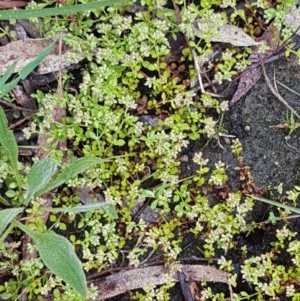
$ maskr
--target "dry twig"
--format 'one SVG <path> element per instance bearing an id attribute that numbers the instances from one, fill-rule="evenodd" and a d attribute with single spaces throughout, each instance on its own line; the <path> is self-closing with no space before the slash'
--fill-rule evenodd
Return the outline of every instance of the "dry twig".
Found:
<path id="1" fill-rule="evenodd" d="M 265 80 L 269 88 L 275 97 L 291 111 L 294 115 L 295 116 L 300 120 L 300 116 L 299 115 L 286 101 L 279 93 L 277 89 L 277 87 L 275 79 L 275 73 L 274 76 L 274 88 L 272 85 L 269 78 L 268 77 L 265 68 L 264 64 L 261 64 L 262 69 Z"/>

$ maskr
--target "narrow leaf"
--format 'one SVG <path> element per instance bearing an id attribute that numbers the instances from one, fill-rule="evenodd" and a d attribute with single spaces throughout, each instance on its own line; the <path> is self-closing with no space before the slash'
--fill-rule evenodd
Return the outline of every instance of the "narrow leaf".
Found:
<path id="1" fill-rule="evenodd" d="M 0 87 L 0 92 L 1 96 L 4 96 L 8 94 L 18 83 L 21 79 L 21 77 L 17 77 L 17 78 L 8 83 L 7 83 Z"/>
<path id="2" fill-rule="evenodd" d="M 15 62 L 11 64 L 9 68 L 8 68 L 4 74 L 0 79 L 0 88 L 2 87 L 11 76 L 13 74 L 17 64 L 17 61 L 15 61 Z"/>
<path id="3" fill-rule="evenodd" d="M 0 211 L 0 234 L 2 234 L 10 222 L 20 213 L 25 209 L 23 208 L 8 208 L 10 209 L 5 209 Z"/>
<path id="4" fill-rule="evenodd" d="M 8 122 L 5 114 L 2 108 L 0 106 L 0 144 L 2 145 L 6 152 L 9 157 L 11 163 L 13 167 L 15 173 L 18 173 L 18 148 L 14 135 L 12 131 L 8 130 Z"/>
<path id="5" fill-rule="evenodd" d="M 0 195 L 0 204 L 3 205 L 7 207 L 11 207 L 11 203 L 9 202 L 4 198 Z"/>
<path id="6" fill-rule="evenodd" d="M 39 192 L 38 195 L 40 195 L 46 192 L 58 187 L 67 181 L 78 175 L 80 173 L 85 171 L 92 166 L 104 162 L 109 161 L 109 159 L 102 159 L 95 157 L 83 157 L 74 160 L 68 165 L 57 175 L 56 179 Z"/>
<path id="7" fill-rule="evenodd" d="M 47 56 L 50 52 L 57 41 L 57 39 L 56 39 L 48 46 L 32 61 L 25 66 L 19 73 L 20 77 L 23 79 L 24 79 L 40 64 Z"/>
<path id="8" fill-rule="evenodd" d="M 300 214 L 300 208 L 298 208 L 291 206 L 287 205 L 274 201 L 263 198 L 258 197 L 250 195 L 247 195 L 250 197 L 254 199 L 271 205 L 288 210 L 289 211 Z"/>
<path id="9" fill-rule="evenodd" d="M 56 42 L 56 40 L 54 40 L 51 44 L 41 51 L 41 52 L 34 60 L 29 63 L 19 72 L 19 76 L 15 79 L 10 82 L 5 84 L 6 81 L 3 81 L 7 78 L 13 73 L 17 64 L 17 62 L 13 63 L 8 69 L 1 79 L 0 78 L 0 82 L 4 82 L 0 86 L 0 94 L 3 96 L 8 94 L 17 84 L 21 79 L 25 79 L 48 55 Z"/>
<path id="10" fill-rule="evenodd" d="M 57 164 L 54 160 L 50 158 L 46 158 L 36 162 L 32 167 L 29 172 L 27 177 L 28 179 L 28 194 L 27 196 L 29 201 L 33 196 L 34 196 L 47 185 L 52 177 L 55 173 L 57 169 Z"/>
<path id="11" fill-rule="evenodd" d="M 111 204 L 103 202 L 99 203 L 96 203 L 83 205 L 79 205 L 74 207 L 63 207 L 55 208 L 49 207 L 50 208 L 45 207 L 41 209 L 44 211 L 55 213 L 73 213 L 86 212 L 88 211 L 100 209 L 100 208 L 112 206 Z M 111 208 L 108 209 L 111 210 Z"/>
<path id="12" fill-rule="evenodd" d="M 84 298 L 86 298 L 87 292 L 87 287 L 85 275 L 80 261 L 75 253 L 71 243 L 67 239 L 62 236 L 58 235 L 54 233 L 41 233 L 31 230 L 18 221 L 14 220 L 13 223 L 30 236 L 34 241 L 41 258 L 44 263 L 49 269 L 52 272 L 58 276 L 80 294 Z"/>
<path id="13" fill-rule="evenodd" d="M 111 6 L 114 4 L 118 4 L 122 2 L 122 0 L 105 0 L 103 1 L 96 1 L 94 2 L 62 7 L 48 8 L 37 9 L 27 10 L 4 10 L 0 11 L 0 20 L 26 19 L 35 18 L 40 18 L 49 16 L 66 15 L 73 14 L 90 10 L 96 9 L 102 7 Z"/>

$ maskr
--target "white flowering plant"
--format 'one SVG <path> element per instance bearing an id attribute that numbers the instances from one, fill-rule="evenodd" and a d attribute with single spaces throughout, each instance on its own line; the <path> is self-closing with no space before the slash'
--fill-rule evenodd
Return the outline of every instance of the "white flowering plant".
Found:
<path id="1" fill-rule="evenodd" d="M 30 226 L 36 231 L 45 232 L 49 227 L 65 235 L 78 253 L 85 273 L 102 272 L 112 267 L 136 267 L 162 258 L 166 266 L 182 259 L 184 238 L 189 236 L 199 243 L 197 256 L 213 261 L 218 256 L 218 267 L 233 274 L 231 281 L 233 285 L 237 276 L 230 253 L 236 251 L 236 237 L 252 231 L 258 225 L 249 221 L 249 213 L 253 210 L 254 201 L 242 191 L 233 191 L 228 182 L 227 167 L 220 161 L 213 165 L 201 150 L 192 155 L 185 156 L 194 140 L 207 141 L 219 138 L 223 117 L 229 109 L 228 102 L 203 91 L 199 92 L 192 84 L 198 76 L 194 63 L 195 58 L 203 69 L 201 74 L 212 75 L 215 84 L 229 81 L 249 64 L 248 57 L 252 50 L 224 46 L 219 54 L 215 53 L 211 40 L 218 35 L 218 29 L 222 24 L 243 22 L 245 31 L 253 35 L 258 26 L 254 17 L 259 8 L 270 9 L 268 16 L 273 18 L 274 12 L 269 1 L 251 1 L 251 15 L 246 17 L 241 10 L 235 10 L 236 1 L 207 0 L 197 4 L 187 5 L 186 1 L 174 0 L 180 15 L 163 0 L 126 0 L 123 4 L 74 14 L 67 17 L 45 18 L 39 28 L 46 37 L 65 31 L 64 40 L 86 58 L 82 66 L 80 84 L 74 88 L 71 75 L 63 77 L 63 97 L 58 97 L 56 93 L 36 91 L 33 95 L 39 106 L 38 112 L 29 127 L 23 130 L 27 137 L 34 133 L 48 133 L 48 159 L 62 164 L 64 155 L 71 159 L 78 157 L 107 158 L 97 164 L 91 165 L 87 170 L 71 178 L 53 192 L 53 206 L 65 208 L 64 213 L 53 211 L 46 223 L 41 217 L 44 203 L 43 197 L 36 198 L 26 210 L 31 219 Z M 253 297 L 259 300 L 270 300 L 280 294 L 299 297 L 296 292 L 299 287 L 299 246 L 293 232 L 284 226 L 276 235 L 276 240 L 270 247 L 271 251 L 251 258 L 245 245 L 242 249 L 243 261 L 240 268 L 242 277 L 254 287 L 255 293 L 234 292 L 231 300 L 249 300 Z M 29 300 L 44 300 L 51 294 L 53 300 L 82 300 L 69 285 L 53 274 L 42 273 L 43 263 L 39 257 L 26 261 L 21 260 L 18 242 L 5 243 L 1 243 L 0 267 L 10 275 L 0 284 L 0 299 L 17 300 L 25 292 Z M 18 188 L 9 176 L 10 166 L 7 154 L 0 147 L 0 183 L 9 188 L 1 203 L 6 206 L 8 201 L 13 207 L 19 201 Z M 147 287 L 144 293 L 135 293 L 133 300 L 170 300 L 168 289 L 174 285 L 170 282 L 159 288 Z M 90 206 L 104 200 L 111 210 L 103 207 L 76 214 L 69 208 L 82 205 L 82 189 L 87 189 Z M 229 300 L 223 292 L 215 292 L 209 285 L 202 283 L 201 300 Z M 179 34 L 183 34 L 188 43 L 183 43 L 180 55 L 173 57 L 170 41 L 177 39 Z M 284 267 L 276 262 L 276 257 L 285 247 L 289 253 L 294 266 Z M 53 123 L 52 111 L 59 104 L 68 114 L 59 122 Z M 242 144 L 236 139 L 231 142 L 232 152 L 241 163 Z M 202 37 L 196 37 L 192 22 L 196 17 L 205 20 L 201 25 Z M 90 299 L 99 299 L 96 284 L 92 282 L 87 289 Z M 30 3 L 31 10 L 53 5 L 52 1 L 45 0 L 41 3 Z M 68 148 L 65 155 L 57 146 L 62 141 L 67 141 Z M 195 163 L 188 175 L 183 172 L 185 163 Z M 230 17 L 216 8 L 234 8 Z M 260 279 L 253 270 L 255 266 L 264 272 Z M 298 190 L 290 193 L 296 203 Z M 65 3 L 71 7 L 76 1 L 70 0 Z M 34 246 L 28 245 L 29 250 L 35 251 Z M 92 4 L 92 0 L 78 1 Z M 63 1 L 55 4 L 62 7 Z M 22 173 L 28 174 L 25 166 Z M 193 57 L 193 48 L 197 56 Z"/>

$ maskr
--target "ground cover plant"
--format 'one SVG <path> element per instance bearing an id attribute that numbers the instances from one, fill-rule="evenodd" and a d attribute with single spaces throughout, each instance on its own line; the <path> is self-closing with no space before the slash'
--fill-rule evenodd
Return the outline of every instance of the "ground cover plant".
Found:
<path id="1" fill-rule="evenodd" d="M 250 56 L 254 53 L 266 53 L 275 44 L 287 53 L 298 53 L 292 38 L 297 28 L 286 24 L 285 20 L 296 1 L 254 1 L 241 4 L 234 1 L 205 1 L 197 2 L 149 0 L 145 1 L 124 1 L 120 4 L 106 3 L 104 8 L 73 9 L 74 0 L 54 4 L 65 9 L 60 14 L 51 1 L 31 2 L 22 17 L 42 17 L 41 21 L 33 18 L 31 24 L 37 24 L 41 37 L 52 37 L 62 33 L 64 43 L 73 49 L 72 55 L 80 56 L 80 69 L 56 75 L 59 89 L 36 90 L 31 94 L 38 107 L 35 116 L 22 129 L 29 142 L 36 134 L 47 139 L 43 146 L 47 158 L 36 157 L 16 162 L 16 155 L 11 161 L 11 150 L 3 137 L 9 136 L 13 145 L 12 132 L 3 124 L 1 142 L 1 230 L 5 231 L 0 242 L 0 297 L 5 300 L 100 300 L 106 296 L 97 283 L 109 273 L 152 265 L 162 264 L 166 270 L 177 270 L 180 263 L 203 263 L 215 268 L 215 282 L 218 270 L 229 273 L 227 286 L 218 287 L 204 278 L 190 298 L 200 300 L 299 300 L 300 245 L 299 234 L 290 228 L 288 211 L 298 212 L 297 206 L 299 185 L 281 194 L 287 204 L 280 204 L 264 222 L 256 222 L 252 214 L 258 201 L 269 202 L 266 198 L 275 190 L 271 187 L 258 187 L 251 175 L 251 171 L 243 162 L 243 149 L 239 140 L 226 133 L 224 118 L 229 109 L 229 101 L 219 96 L 220 87 L 233 79 L 253 63 Z M 73 281 L 53 267 L 55 259 L 47 260 L 39 243 L 46 237 L 60 237 L 69 247 L 74 263 L 82 267 L 87 279 Z M 200 141 L 203 149 L 207 143 L 215 143 L 221 148 L 224 137 L 229 140 L 233 157 L 239 171 L 239 186 L 233 189 L 230 180 L 230 167 L 219 161 L 212 165 L 200 149 L 193 153 L 191 147 L 195 141 Z M 131 300 L 183 300 L 169 293 L 175 282 L 169 277 L 160 286 L 148 285 L 142 290 L 126 293 Z M 258 229 L 270 228 L 274 233 L 273 240 L 260 252 L 256 252 L 241 238 Z M 257 42 L 272 22 L 272 38 L 281 37 L 270 44 Z M 228 45 L 228 33 L 220 30 L 231 24 L 236 35 Z M 35 242 L 21 242 L 22 234 L 19 229 L 31 236 Z M 52 113 L 59 109 L 65 112 L 59 120 Z M 183 167 L 192 162 L 198 166 L 190 171 Z M 89 162 L 79 169 L 74 168 L 76 163 Z M 53 243 L 51 251 L 58 253 L 60 248 Z M 40 9 L 50 7 L 51 11 L 43 15 Z M 33 171 L 41 177 L 31 182 Z M 195 248 L 186 247 L 187 236 Z M 80 5 L 94 4 L 93 1 L 79 1 Z M 50 215 L 44 218 L 45 207 L 49 207 Z M 15 12 L 7 12 L 7 17 L 16 18 Z M 57 174 L 56 169 L 59 164 L 62 172 Z M 78 287 L 82 280 L 86 289 Z M 74 273 L 78 276 L 81 272 L 79 267 Z M 51 206 L 44 206 L 51 198 Z"/>

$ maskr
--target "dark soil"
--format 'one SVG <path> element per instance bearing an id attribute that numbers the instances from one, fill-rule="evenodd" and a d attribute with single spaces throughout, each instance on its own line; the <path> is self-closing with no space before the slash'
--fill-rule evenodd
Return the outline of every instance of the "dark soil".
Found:
<path id="1" fill-rule="evenodd" d="M 289 113 L 287 109 L 271 92 L 262 76 L 258 82 L 247 95 L 234 105 L 226 115 L 224 125 L 228 134 L 237 136 L 241 142 L 243 147 L 242 157 L 244 165 L 249 167 L 256 186 L 260 188 L 268 188 L 275 189 L 282 183 L 284 191 L 288 191 L 295 185 L 299 185 L 300 181 L 299 169 L 300 165 L 300 129 L 296 129 L 289 137 L 289 129 L 284 129 L 276 126 L 284 124 Z M 225 163 L 229 177 L 229 181 L 233 189 L 239 189 L 241 184 L 236 158 L 232 154 L 230 148 L 225 139 L 220 138 L 221 148 L 217 141 L 211 141 L 208 146 L 203 147 L 203 143 L 199 141 L 193 145 L 190 156 L 192 158 L 194 152 L 202 151 L 209 160 L 209 164 L 212 168 L 219 160 Z M 276 229 L 280 224 L 264 230 L 257 230 L 247 237 L 243 236 L 237 237 L 237 249 L 231 254 L 234 265 L 238 268 L 240 257 L 240 248 L 246 244 L 251 252 L 247 255 L 255 256 L 265 253 L 273 240 Z M 300 92 L 300 68 L 297 62 L 283 59 L 276 62 L 268 64 L 266 69 L 270 80 L 276 75 L 276 80 L 298 93 Z M 258 201 L 250 219 L 258 222 L 266 219 L 270 210 L 277 210 Z M 298 112 L 300 108 L 299 96 L 282 87 L 277 82 L 278 90 L 285 100 Z M 300 233 L 300 223 L 296 219 L 290 221 L 293 231 Z M 195 168 L 192 163 L 185 167 L 190 175 Z M 244 290 L 248 287 L 240 281 L 236 290 Z M 284 254 L 280 260 L 281 264 L 285 264 Z M 185 300 L 175 297 L 171 300 Z M 189 256 L 193 255 L 190 249 Z M 194 244 L 195 250 L 198 244 Z"/>

